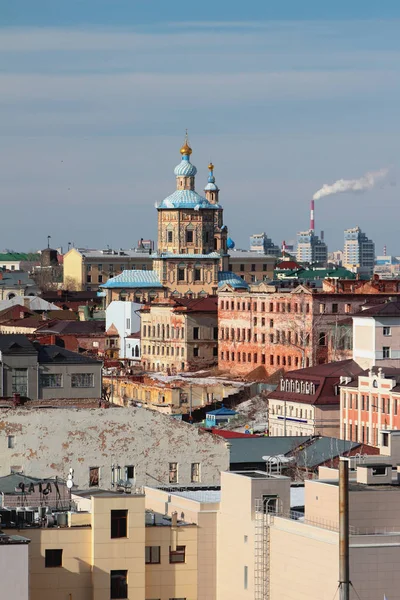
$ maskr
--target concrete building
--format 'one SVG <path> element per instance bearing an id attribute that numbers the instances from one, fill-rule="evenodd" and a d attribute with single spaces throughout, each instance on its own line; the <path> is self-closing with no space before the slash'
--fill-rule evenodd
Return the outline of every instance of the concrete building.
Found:
<path id="1" fill-rule="evenodd" d="M 195 427 L 154 411 L 141 408 L 117 406 L 106 408 L 76 408 L 54 403 L 48 407 L 36 408 L 26 403 L 25 407 L 1 409 L 1 420 L 3 434 L 0 438 L 0 475 L 7 475 L 12 471 L 40 477 L 49 477 L 52 473 L 66 479 L 70 468 L 75 469 L 74 481 L 79 488 L 98 487 L 105 489 L 113 489 L 118 481 L 134 478 L 137 485 L 191 485 L 192 464 L 201 469 L 201 483 L 209 485 L 219 485 L 219 471 L 229 469 L 229 451 L 223 439 L 200 431 Z"/>
<path id="2" fill-rule="evenodd" d="M 3 599 L 18 600 L 31 600 L 29 593 L 29 577 L 28 554 L 28 547 L 30 540 L 26 537 L 19 535 L 13 535 L 14 531 L 6 533 L 0 532 L 0 569 L 1 595 Z"/>
<path id="3" fill-rule="evenodd" d="M 64 256 L 63 263 L 63 284 L 66 289 L 79 290 L 97 290 L 102 284 L 107 282 L 111 278 L 125 270 L 140 270 L 147 271 L 152 269 L 152 257 L 150 252 L 143 249 L 115 250 L 108 248 L 103 250 L 71 248 Z"/>
<path id="4" fill-rule="evenodd" d="M 278 257 L 281 255 L 281 251 L 280 247 L 274 244 L 271 238 L 270 239 L 264 231 L 263 233 L 259 234 L 254 234 L 250 236 L 250 251 Z"/>
<path id="5" fill-rule="evenodd" d="M 391 301 L 367 308 L 353 316 L 353 356 L 356 361 L 366 369 L 373 366 L 396 367 L 400 368 L 400 301 Z"/>
<path id="6" fill-rule="evenodd" d="M 106 330 L 109 341 L 114 340 L 119 351 L 111 358 L 116 358 L 133 363 L 139 363 L 141 358 L 140 351 L 140 314 L 139 312 L 143 305 L 138 303 L 126 301 L 113 301 L 108 306 L 106 310 Z M 109 351 L 115 347 L 115 343 L 112 347 L 108 346 Z"/>
<path id="7" fill-rule="evenodd" d="M 293 371 L 288 375 L 281 378 L 278 388 L 269 394 L 268 400 L 269 412 L 269 436 L 276 436 L 308 436 L 321 435 L 335 437 L 339 437 L 340 429 L 340 384 L 344 378 L 357 376 L 363 372 L 361 367 L 352 360 L 346 360 Z"/>
<path id="8" fill-rule="evenodd" d="M 217 297 L 211 296 L 204 298 L 193 299 L 187 298 L 178 298 L 155 302 L 145 305 L 141 310 L 141 352 L 143 368 L 148 371 L 161 371 L 170 373 L 176 373 L 180 371 L 195 370 L 212 366 L 218 362 L 218 329 L 217 318 L 218 302 Z"/>
<path id="9" fill-rule="evenodd" d="M 31 342 L 25 335 L 0 335 L 0 397 L 7 398 L 15 394 L 31 400 L 46 399 L 58 399 L 101 398 L 102 384 L 102 362 L 87 356 L 76 353 L 54 345 L 43 345 L 38 342 Z"/>
<path id="10" fill-rule="evenodd" d="M 232 249 L 229 254 L 229 270 L 234 274 L 242 278 L 245 282 L 250 283 L 273 280 L 274 273 L 274 269 L 277 260 L 274 255 L 265 254 L 261 254 L 258 252 Z"/>
<path id="11" fill-rule="evenodd" d="M 365 235 L 357 225 L 357 227 L 346 229 L 344 235 L 343 266 L 348 269 L 360 275 L 371 277 L 374 271 L 375 261 L 375 243 Z"/>
<path id="12" fill-rule="evenodd" d="M 315 233 L 311 228 L 310 230 L 297 233 L 297 243 L 296 260 L 301 263 L 318 264 L 322 266 L 326 265 L 328 257 L 328 252 L 327 245 Z"/>

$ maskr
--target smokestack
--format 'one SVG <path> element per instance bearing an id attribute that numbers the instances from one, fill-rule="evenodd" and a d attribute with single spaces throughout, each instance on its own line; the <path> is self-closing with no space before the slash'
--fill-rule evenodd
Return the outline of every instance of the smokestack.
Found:
<path id="1" fill-rule="evenodd" d="M 282 256 L 285 257 L 286 253 L 286 244 L 285 239 L 282 243 Z"/>
<path id="2" fill-rule="evenodd" d="M 383 255 L 386 256 L 387 254 L 387 249 L 386 245 L 384 245 L 383 250 Z"/>
<path id="3" fill-rule="evenodd" d="M 314 210 L 314 199 L 311 200 L 310 209 L 310 230 L 314 231 L 315 229 Z"/>
<path id="4" fill-rule="evenodd" d="M 321 241 L 324 241 L 324 232 L 322 229 L 321 232 L 320 237 Z"/>
<path id="5" fill-rule="evenodd" d="M 349 463 L 341 457 L 339 464 L 339 578 L 340 600 L 350 600 L 350 584 L 349 561 L 349 504 L 348 469 Z"/>

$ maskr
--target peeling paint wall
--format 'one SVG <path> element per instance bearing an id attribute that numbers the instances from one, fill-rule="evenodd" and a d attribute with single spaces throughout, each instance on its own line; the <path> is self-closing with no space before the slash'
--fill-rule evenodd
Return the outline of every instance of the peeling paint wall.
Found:
<path id="1" fill-rule="evenodd" d="M 111 464 L 121 467 L 121 476 L 125 478 L 124 467 L 134 465 L 136 485 L 169 485 L 169 463 L 178 462 L 178 486 L 191 484 L 191 463 L 200 463 L 201 483 L 219 486 L 220 472 L 229 468 L 229 451 L 224 441 L 217 436 L 200 431 L 192 425 L 180 422 L 154 411 L 132 407 L 104 409 L 33 409 L 23 408 L 2 410 L 0 414 L 0 477 L 9 474 L 11 469 L 22 470 L 25 474 L 39 477 L 56 476 L 66 478 L 71 467 L 75 470 L 74 483 L 81 488 L 87 488 L 89 484 L 89 467 L 100 467 L 100 488 L 111 489 Z M 9 449 L 9 436 L 13 436 L 13 447 Z"/>

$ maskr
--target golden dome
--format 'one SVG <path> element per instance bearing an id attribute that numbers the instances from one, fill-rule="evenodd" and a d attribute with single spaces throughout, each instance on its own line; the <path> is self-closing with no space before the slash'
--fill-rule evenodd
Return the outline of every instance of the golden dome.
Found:
<path id="1" fill-rule="evenodd" d="M 181 147 L 180 152 L 182 156 L 186 155 L 189 156 L 192 154 L 192 150 L 188 142 L 188 133 L 186 129 L 185 140 L 184 145 Z"/>
<path id="2" fill-rule="evenodd" d="M 208 164 L 208 168 L 211 172 L 212 171 L 214 170 L 214 166 L 212 162 L 210 160 L 209 166 Z"/>
<path id="3" fill-rule="evenodd" d="M 186 140 L 184 145 L 181 147 L 180 151 L 181 155 L 186 155 L 190 156 L 192 154 L 192 150 L 189 145 L 187 141 L 188 140 Z"/>

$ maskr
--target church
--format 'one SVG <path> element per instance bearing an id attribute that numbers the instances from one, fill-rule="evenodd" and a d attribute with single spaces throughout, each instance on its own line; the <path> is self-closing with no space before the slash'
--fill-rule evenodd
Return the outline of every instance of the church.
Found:
<path id="1" fill-rule="evenodd" d="M 196 168 L 191 162 L 192 151 L 186 134 L 185 142 L 180 150 L 181 160 L 174 170 L 176 181 L 176 190 L 170 195 L 156 205 L 158 216 L 158 237 L 157 252 L 153 256 L 153 271 L 126 270 L 106 282 L 102 287 L 107 297 L 107 305 L 114 300 L 145 302 L 172 296 L 198 298 L 216 294 L 220 285 L 227 283 L 234 289 L 247 289 L 248 285 L 243 279 L 229 270 L 229 258 L 228 249 L 232 242 L 227 236 L 228 232 L 227 228 L 223 223 L 223 209 L 219 202 L 219 189 L 215 181 L 214 166 L 211 162 L 208 166 L 208 180 L 202 196 L 195 191 Z"/>

